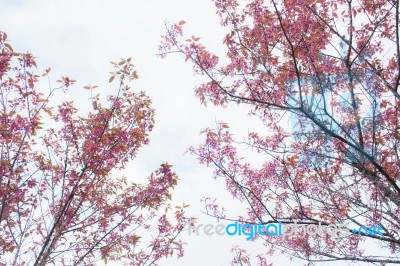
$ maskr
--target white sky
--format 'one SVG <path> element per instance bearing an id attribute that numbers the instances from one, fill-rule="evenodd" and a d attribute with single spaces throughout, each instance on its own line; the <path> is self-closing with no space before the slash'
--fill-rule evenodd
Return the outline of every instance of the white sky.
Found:
<path id="1" fill-rule="evenodd" d="M 78 81 L 70 91 L 79 108 L 88 105 L 89 93 L 81 88 L 88 84 L 99 85 L 98 93 L 109 94 L 113 88 L 107 83 L 111 69 L 110 61 L 131 57 L 139 74 L 139 80 L 132 85 L 137 90 L 146 90 L 153 101 L 153 106 L 156 111 L 156 126 L 150 137 L 150 145 L 142 148 L 137 159 L 132 162 L 124 174 L 134 179 L 146 177 L 164 161 L 171 163 L 180 177 L 180 181 L 173 198 L 177 205 L 183 202 L 191 205 L 189 213 L 198 217 L 200 223 L 216 223 L 200 212 L 204 209 L 199 200 L 204 196 L 216 197 L 232 209 L 236 208 L 229 193 L 225 191 L 224 182 L 212 180 L 212 170 L 198 164 L 195 157 L 184 153 L 190 145 L 201 145 L 202 139 L 198 133 L 206 127 L 214 127 L 217 122 L 229 122 L 236 131 L 238 136 L 244 136 L 248 131 L 255 130 L 259 122 L 249 119 L 245 110 L 232 107 L 228 109 L 206 108 L 195 98 L 193 88 L 200 83 L 201 77 L 194 76 L 190 63 L 185 63 L 181 55 L 171 55 L 163 60 L 156 56 L 160 36 L 165 33 L 164 21 L 176 22 L 182 20 L 188 21 L 185 26 L 187 34 L 202 37 L 206 45 L 213 51 L 223 54 L 222 40 L 223 34 L 212 0 L 201 0 L 104 1 L 50 1 L 0 0 L 0 29 L 7 32 L 15 51 L 30 51 L 37 59 L 39 72 L 50 66 L 53 70 L 51 75 L 53 82 L 63 75 L 68 76 Z M 232 245 L 244 244 L 250 253 L 255 254 L 262 252 L 262 247 L 255 243 L 246 243 L 245 239 L 226 236 L 213 237 L 207 236 L 186 236 L 182 238 L 187 243 L 185 256 L 177 261 L 173 259 L 161 263 L 161 265 L 228 265 L 232 256 L 230 252 Z M 287 258 L 276 255 L 272 260 L 278 265 L 298 265 L 299 261 L 289 262 Z"/>

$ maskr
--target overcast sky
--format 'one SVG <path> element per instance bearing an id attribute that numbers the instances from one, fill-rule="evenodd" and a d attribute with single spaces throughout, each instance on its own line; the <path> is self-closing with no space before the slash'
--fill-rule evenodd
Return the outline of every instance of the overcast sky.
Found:
<path id="1" fill-rule="evenodd" d="M 38 1 L 10 0 L 0 0 L 0 29 L 6 32 L 15 50 L 20 51 L 29 51 L 37 57 L 38 69 L 43 70 L 50 66 L 53 70 L 51 76 L 54 81 L 61 76 L 68 76 L 78 81 L 69 93 L 80 108 L 89 104 L 88 97 L 82 87 L 88 84 L 99 85 L 101 94 L 111 93 L 114 88 L 107 83 L 111 69 L 110 61 L 131 57 L 139 75 L 139 80 L 132 85 L 135 90 L 145 90 L 151 98 L 156 112 L 156 126 L 150 137 L 150 145 L 142 148 L 137 159 L 130 164 L 124 174 L 133 180 L 146 177 L 164 161 L 170 162 L 181 179 L 173 199 L 176 204 L 186 203 L 191 205 L 189 213 L 198 217 L 200 223 L 216 223 L 216 221 L 202 214 L 203 207 L 200 202 L 201 197 L 208 196 L 217 198 L 230 209 L 238 208 L 225 188 L 222 180 L 218 181 L 212 180 L 212 170 L 198 164 L 195 157 L 185 153 L 189 146 L 202 144 L 202 137 L 198 134 L 203 128 L 216 126 L 216 122 L 229 122 L 239 138 L 247 133 L 260 127 L 259 122 L 250 119 L 246 114 L 246 110 L 233 107 L 226 109 L 215 108 L 211 106 L 206 108 L 195 98 L 193 88 L 201 82 L 202 78 L 193 75 L 192 66 L 184 61 L 181 55 L 172 55 L 164 59 L 157 58 L 156 54 L 161 35 L 165 33 L 164 22 L 186 21 L 185 29 L 187 34 L 202 37 L 204 43 L 213 51 L 223 55 L 222 39 L 224 32 L 219 26 L 219 22 L 212 0 L 160 0 L 146 1 L 142 0 L 92 1 L 73 0 L 67 1 L 42 0 Z M 253 255 L 263 251 L 259 244 L 246 242 L 243 238 L 199 236 L 191 236 L 183 235 L 184 241 L 188 243 L 184 259 L 163 261 L 161 265 L 228 265 L 232 256 L 230 250 L 232 246 L 244 244 Z M 287 258 L 277 255 L 271 260 L 286 265 L 299 265 L 298 261 L 288 263 Z"/>

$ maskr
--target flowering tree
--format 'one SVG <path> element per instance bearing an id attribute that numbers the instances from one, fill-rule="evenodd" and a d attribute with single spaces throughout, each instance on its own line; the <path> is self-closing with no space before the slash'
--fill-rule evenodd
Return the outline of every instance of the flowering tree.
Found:
<path id="1" fill-rule="evenodd" d="M 178 256 L 183 256 L 182 243 L 176 238 L 185 226 L 184 207 L 177 208 L 172 215 L 168 214 L 170 194 L 177 182 L 177 176 L 171 169 L 171 165 L 164 163 L 149 177 L 146 185 L 134 184 L 125 177 L 116 177 L 112 170 L 122 170 L 128 161 L 135 157 L 139 148 L 149 142 L 148 133 L 152 130 L 154 110 L 150 106 L 151 102 L 144 92 L 133 92 L 129 84 L 138 77 L 130 59 L 114 63 L 115 71 L 109 81 L 118 80 L 117 93 L 102 101 L 99 94 L 91 97 L 91 109 L 88 115 L 81 116 L 71 100 L 55 106 L 57 91 L 67 91 L 75 81 L 67 77 L 61 78 L 59 87 L 51 88 L 47 96 L 37 87 L 41 77 L 34 73 L 35 59 L 30 53 L 14 53 L 4 32 L 0 32 L 0 140 L 1 154 L 0 177 L 0 265 L 93 265 L 98 259 L 120 261 L 130 265 L 153 265 L 161 258 L 174 254 Z M 97 86 L 87 86 L 86 89 L 93 90 Z M 42 76 L 47 76 L 50 68 Z"/>
<path id="2" fill-rule="evenodd" d="M 226 178 L 226 186 L 235 198 L 248 204 L 247 212 L 237 218 L 229 217 L 214 203 L 207 202 L 207 210 L 219 218 L 235 219 L 242 222 L 265 225 L 275 223 L 313 225 L 342 224 L 345 234 L 295 234 L 289 237 L 258 236 L 252 239 L 261 241 L 267 246 L 270 254 L 278 250 L 310 262 L 343 260 L 379 263 L 400 262 L 400 163 L 399 158 L 400 130 L 400 69 L 399 2 L 395 0 L 376 1 L 358 0 L 272 0 L 258 1 L 214 0 L 222 26 L 228 30 L 222 44 L 227 52 L 223 59 L 207 50 L 195 36 L 182 41 L 184 20 L 174 25 L 167 25 L 167 32 L 160 47 L 161 56 L 178 51 L 194 63 L 194 72 L 207 76 L 207 81 L 196 88 L 196 94 L 202 102 L 226 107 L 231 102 L 251 107 L 250 115 L 260 119 L 266 128 L 249 134 L 246 142 L 235 140 L 228 125 L 222 122 L 215 128 L 204 129 L 205 144 L 190 150 L 198 156 L 200 162 L 215 168 L 215 178 Z M 241 158 L 241 149 L 250 148 L 265 160 L 261 167 Z M 234 264 L 250 264 L 249 254 L 238 246 Z M 359 233 L 351 230 L 364 225 L 382 227 L 381 234 Z M 266 256 L 256 256 L 262 266 L 267 264 Z M 365 248 L 366 243 L 379 249 Z"/>

